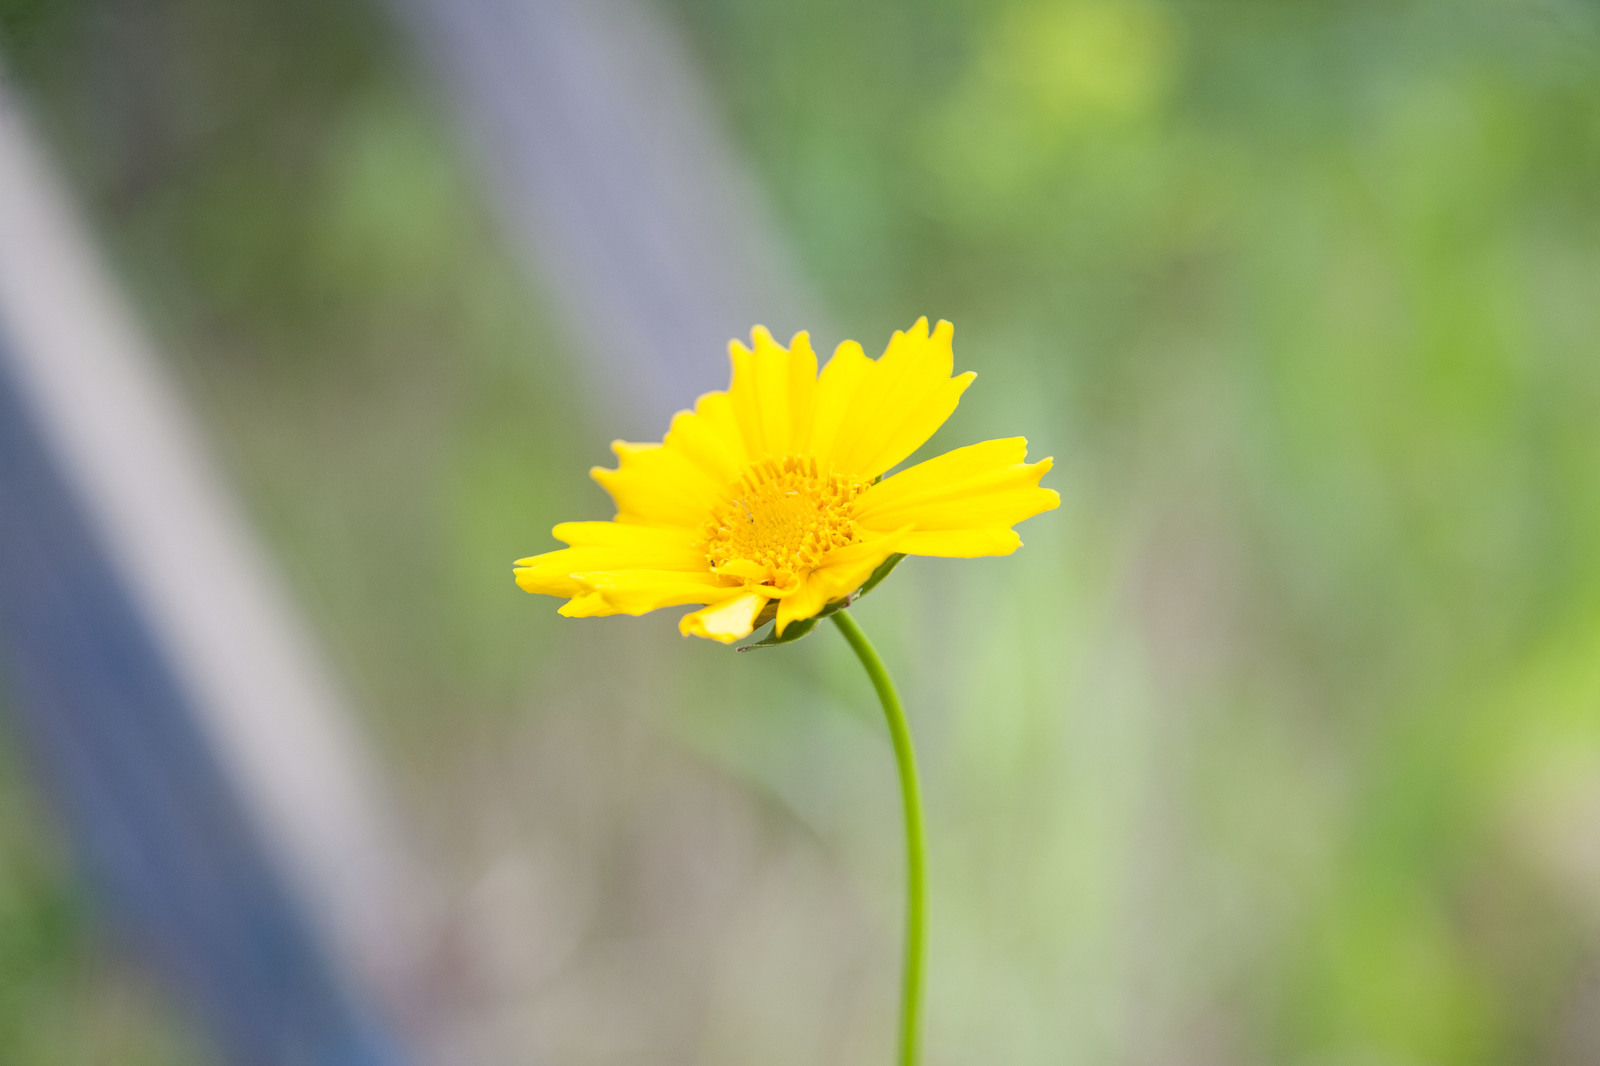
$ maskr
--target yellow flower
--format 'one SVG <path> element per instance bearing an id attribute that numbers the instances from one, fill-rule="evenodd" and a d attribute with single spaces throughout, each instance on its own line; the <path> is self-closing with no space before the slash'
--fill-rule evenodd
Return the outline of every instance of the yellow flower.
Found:
<path id="1" fill-rule="evenodd" d="M 786 350 L 759 325 L 752 331 L 753 349 L 731 342 L 732 385 L 699 397 L 694 410 L 678 412 L 661 444 L 613 443 L 620 467 L 591 471 L 616 502 L 616 521 L 562 522 L 552 533 L 570 547 L 517 561 L 515 579 L 523 590 L 568 598 L 559 613 L 571 617 L 641 613 L 669 606 L 701 605 L 680 620 L 681 632 L 732 643 L 775 616 L 777 633 L 850 596 L 893 554 L 963 557 L 1009 554 L 1022 544 L 1013 525 L 1059 505 L 1059 494 L 1037 484 L 1052 460 L 1027 463 L 1025 438 L 995 440 L 960 448 L 885 478 L 883 474 L 923 444 L 950 416 L 974 374 L 953 376 L 952 325 L 942 320 L 930 335 L 925 317 L 908 331 L 895 333 L 881 359 L 871 360 L 854 341 L 843 342 L 819 375 L 807 333 L 797 333 Z"/>

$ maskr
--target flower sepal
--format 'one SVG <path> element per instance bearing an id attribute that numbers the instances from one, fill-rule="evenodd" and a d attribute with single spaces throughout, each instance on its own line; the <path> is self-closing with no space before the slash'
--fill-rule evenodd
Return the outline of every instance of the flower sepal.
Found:
<path id="1" fill-rule="evenodd" d="M 853 604 L 883 581 L 907 555 L 896 552 L 885 559 L 860 587 L 842 599 L 829 603 L 813 616 L 791 622 L 780 636 L 775 629 L 762 639 L 742 646 L 735 650 L 742 652 L 762 648 L 772 647 L 797 641 L 808 635 L 822 619 Z M 757 619 L 757 626 L 773 621 L 776 614 L 776 602 L 771 602 Z"/>

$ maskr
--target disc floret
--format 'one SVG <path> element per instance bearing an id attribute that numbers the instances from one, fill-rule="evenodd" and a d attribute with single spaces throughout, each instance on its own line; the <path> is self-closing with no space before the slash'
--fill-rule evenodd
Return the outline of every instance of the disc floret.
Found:
<path id="1" fill-rule="evenodd" d="M 703 531 L 706 556 L 712 570 L 784 592 L 797 588 L 803 577 L 823 564 L 830 552 L 854 543 L 859 538 L 852 507 L 865 484 L 822 467 L 814 456 L 789 455 L 779 459 L 763 459 L 746 468 L 715 505 Z"/>

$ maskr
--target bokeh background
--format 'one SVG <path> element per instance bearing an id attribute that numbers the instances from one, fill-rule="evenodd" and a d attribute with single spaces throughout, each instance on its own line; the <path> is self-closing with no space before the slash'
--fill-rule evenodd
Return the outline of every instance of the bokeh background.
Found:
<path id="1" fill-rule="evenodd" d="M 651 0 L 649 27 L 684 49 L 812 301 L 819 351 L 854 336 L 872 352 L 921 314 L 957 323 L 957 365 L 979 379 L 931 449 L 1023 432 L 1064 506 L 1021 527 L 1027 548 L 1008 560 L 911 561 L 856 611 L 902 682 L 924 764 L 933 878 L 927 1064 L 1302 1064 L 1308 1066 L 1594 1063 L 1600 1052 L 1600 9 L 1576 0 L 1180 1 Z M 511 247 L 471 140 L 391 8 L 354 0 L 2 0 L 0 56 L 131 299 L 354 698 L 441 916 L 438 986 L 486 1062 L 868 1064 L 891 1059 L 901 916 L 899 811 L 891 757 L 869 689 L 836 633 L 750 656 L 679 637 L 670 618 L 567 621 L 511 585 L 510 560 L 549 548 L 555 521 L 610 513 L 587 473 L 614 435 L 648 439 L 663 428 L 624 413 L 595 374 L 585 318 Z M 0 1062 L 195 1064 L 217 1061 L 206 1031 L 99 916 L 18 735 L 0 731 Z M 686 405 L 705 381 L 688 379 L 659 409 Z"/>

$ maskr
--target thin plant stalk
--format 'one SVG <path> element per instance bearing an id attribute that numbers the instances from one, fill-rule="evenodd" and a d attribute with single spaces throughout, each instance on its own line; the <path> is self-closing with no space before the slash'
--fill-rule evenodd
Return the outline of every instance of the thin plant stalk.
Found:
<path id="1" fill-rule="evenodd" d="M 897 762 L 904 809 L 906 848 L 907 902 L 900 1032 L 900 1066 L 916 1066 L 920 1049 L 919 1020 L 923 981 L 926 909 L 924 828 L 920 788 L 912 741 L 904 711 L 894 685 L 871 642 L 847 610 L 841 609 L 830 615 L 864 666 L 883 706 Z"/>

